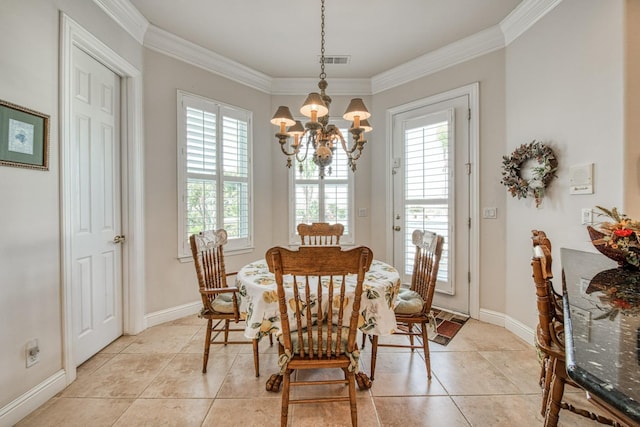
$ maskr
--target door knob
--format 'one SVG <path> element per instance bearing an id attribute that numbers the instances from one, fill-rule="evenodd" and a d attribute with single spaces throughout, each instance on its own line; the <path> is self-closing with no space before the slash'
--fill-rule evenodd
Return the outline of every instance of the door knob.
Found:
<path id="1" fill-rule="evenodd" d="M 118 235 L 114 237 L 113 242 L 113 243 L 117 243 L 116 244 L 125 242 L 126 239 L 124 235 Z"/>
<path id="2" fill-rule="evenodd" d="M 400 231 L 401 229 L 401 227 L 399 226 L 394 226 L 393 229 L 395 231 Z"/>

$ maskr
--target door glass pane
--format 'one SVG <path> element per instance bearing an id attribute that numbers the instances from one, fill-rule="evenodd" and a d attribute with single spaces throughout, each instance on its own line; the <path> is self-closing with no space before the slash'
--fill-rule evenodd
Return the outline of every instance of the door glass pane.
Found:
<path id="1" fill-rule="evenodd" d="M 422 124 L 405 129 L 404 137 L 405 191 L 405 274 L 411 274 L 415 252 L 415 248 L 412 242 L 412 232 L 416 229 L 425 229 L 435 232 L 444 236 L 444 246 L 439 268 L 438 279 L 442 281 L 448 281 L 448 252 L 450 211 L 449 206 L 449 121 L 441 113 L 421 119 Z"/>

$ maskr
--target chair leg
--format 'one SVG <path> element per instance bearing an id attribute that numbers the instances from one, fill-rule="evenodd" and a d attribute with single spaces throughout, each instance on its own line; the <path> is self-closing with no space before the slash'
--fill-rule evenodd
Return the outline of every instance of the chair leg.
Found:
<path id="1" fill-rule="evenodd" d="M 257 338 L 252 339 L 253 349 L 254 360 L 255 376 L 259 378 L 259 355 L 258 346 L 259 342 Z"/>
<path id="2" fill-rule="evenodd" d="M 349 393 L 350 407 L 352 427 L 357 427 L 357 410 L 355 382 L 355 372 L 350 372 L 345 367 L 344 371 L 348 381 Z"/>
<path id="3" fill-rule="evenodd" d="M 428 381 L 432 379 L 431 378 L 430 355 L 429 346 L 428 333 L 427 328 L 427 324 L 423 322 L 420 326 L 422 334 L 423 346 L 424 356 L 427 372 Z"/>
<path id="4" fill-rule="evenodd" d="M 372 341 L 371 362 L 371 371 L 370 380 L 374 380 L 375 369 L 376 365 L 377 357 L 378 339 L 378 335 L 373 335 L 372 337 Z"/>
<path id="5" fill-rule="evenodd" d="M 225 345 L 227 345 L 228 341 L 229 329 L 230 320 L 229 319 L 225 319 L 224 340 Z"/>
<path id="6" fill-rule="evenodd" d="M 207 372 L 207 367 L 208 361 L 211 342 L 211 331 L 213 326 L 212 322 L 213 323 L 212 319 L 208 319 L 204 346 L 203 365 L 202 372 L 203 374 Z"/>
<path id="7" fill-rule="evenodd" d="M 553 360 L 546 356 L 542 362 L 542 370 L 541 375 L 544 375 L 543 380 L 543 384 L 541 408 L 541 415 L 545 417 L 548 404 L 550 393 L 552 379 L 553 375 L 552 372 L 553 364 Z"/>
<path id="8" fill-rule="evenodd" d="M 269 334 L 270 345 L 273 346 L 273 335 L 274 334 L 270 333 Z"/>
<path id="9" fill-rule="evenodd" d="M 412 323 L 407 323 L 407 330 L 410 342 L 411 348 L 411 352 L 414 352 L 414 337 L 413 332 L 414 324 Z"/>
<path id="10" fill-rule="evenodd" d="M 283 377 L 282 403 L 281 408 L 281 427 L 287 427 L 288 418 L 288 414 L 290 385 L 290 380 L 291 370 L 287 369 L 284 374 Z"/>
<path id="11" fill-rule="evenodd" d="M 547 375 L 552 374 L 553 377 L 551 381 L 551 391 L 547 403 L 546 413 L 545 414 L 544 427 L 556 427 L 559 419 L 559 412 L 561 407 L 564 389 L 564 379 L 560 370 L 565 370 L 564 363 L 563 363 L 557 359 L 553 359 L 552 372 L 547 371 Z"/>

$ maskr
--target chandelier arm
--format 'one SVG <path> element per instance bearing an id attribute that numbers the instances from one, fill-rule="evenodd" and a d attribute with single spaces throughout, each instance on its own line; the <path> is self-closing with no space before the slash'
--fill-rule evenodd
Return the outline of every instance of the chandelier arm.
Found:
<path id="1" fill-rule="evenodd" d="M 306 143 L 304 143 L 305 148 L 304 152 L 304 156 L 300 157 L 299 154 L 300 150 L 299 147 L 296 153 L 296 160 L 300 163 L 302 163 L 307 159 L 310 142 L 311 137 L 308 130 L 307 129 L 303 135 L 302 134 L 301 141 L 303 140 L 306 135 L 307 139 Z M 300 144 L 303 145 L 302 141 Z"/>
<path id="2" fill-rule="evenodd" d="M 348 142 L 347 141 L 342 134 L 342 132 L 338 129 L 336 129 L 336 134 L 340 140 L 343 151 L 347 154 L 348 158 L 352 158 L 352 154 L 357 150 L 360 145 L 358 141 L 354 142 L 354 145 L 350 148 L 347 147 Z M 360 148 L 360 153 L 362 150 L 362 148 Z M 355 159 L 359 158 L 359 156 Z"/>
<path id="3" fill-rule="evenodd" d="M 285 146 L 287 142 L 288 138 L 288 134 L 283 134 L 278 133 L 276 136 L 280 145 L 281 150 L 285 155 L 289 157 L 295 155 L 299 149 L 293 149 L 293 151 L 289 152 L 286 150 Z"/>

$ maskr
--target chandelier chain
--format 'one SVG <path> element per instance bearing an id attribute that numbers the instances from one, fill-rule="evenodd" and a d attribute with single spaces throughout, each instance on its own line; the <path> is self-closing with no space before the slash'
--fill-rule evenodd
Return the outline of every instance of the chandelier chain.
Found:
<path id="1" fill-rule="evenodd" d="M 321 2 L 321 56 L 320 60 L 321 64 L 321 72 L 319 76 L 320 79 L 326 79 L 325 66 L 325 1 L 323 0 Z"/>

